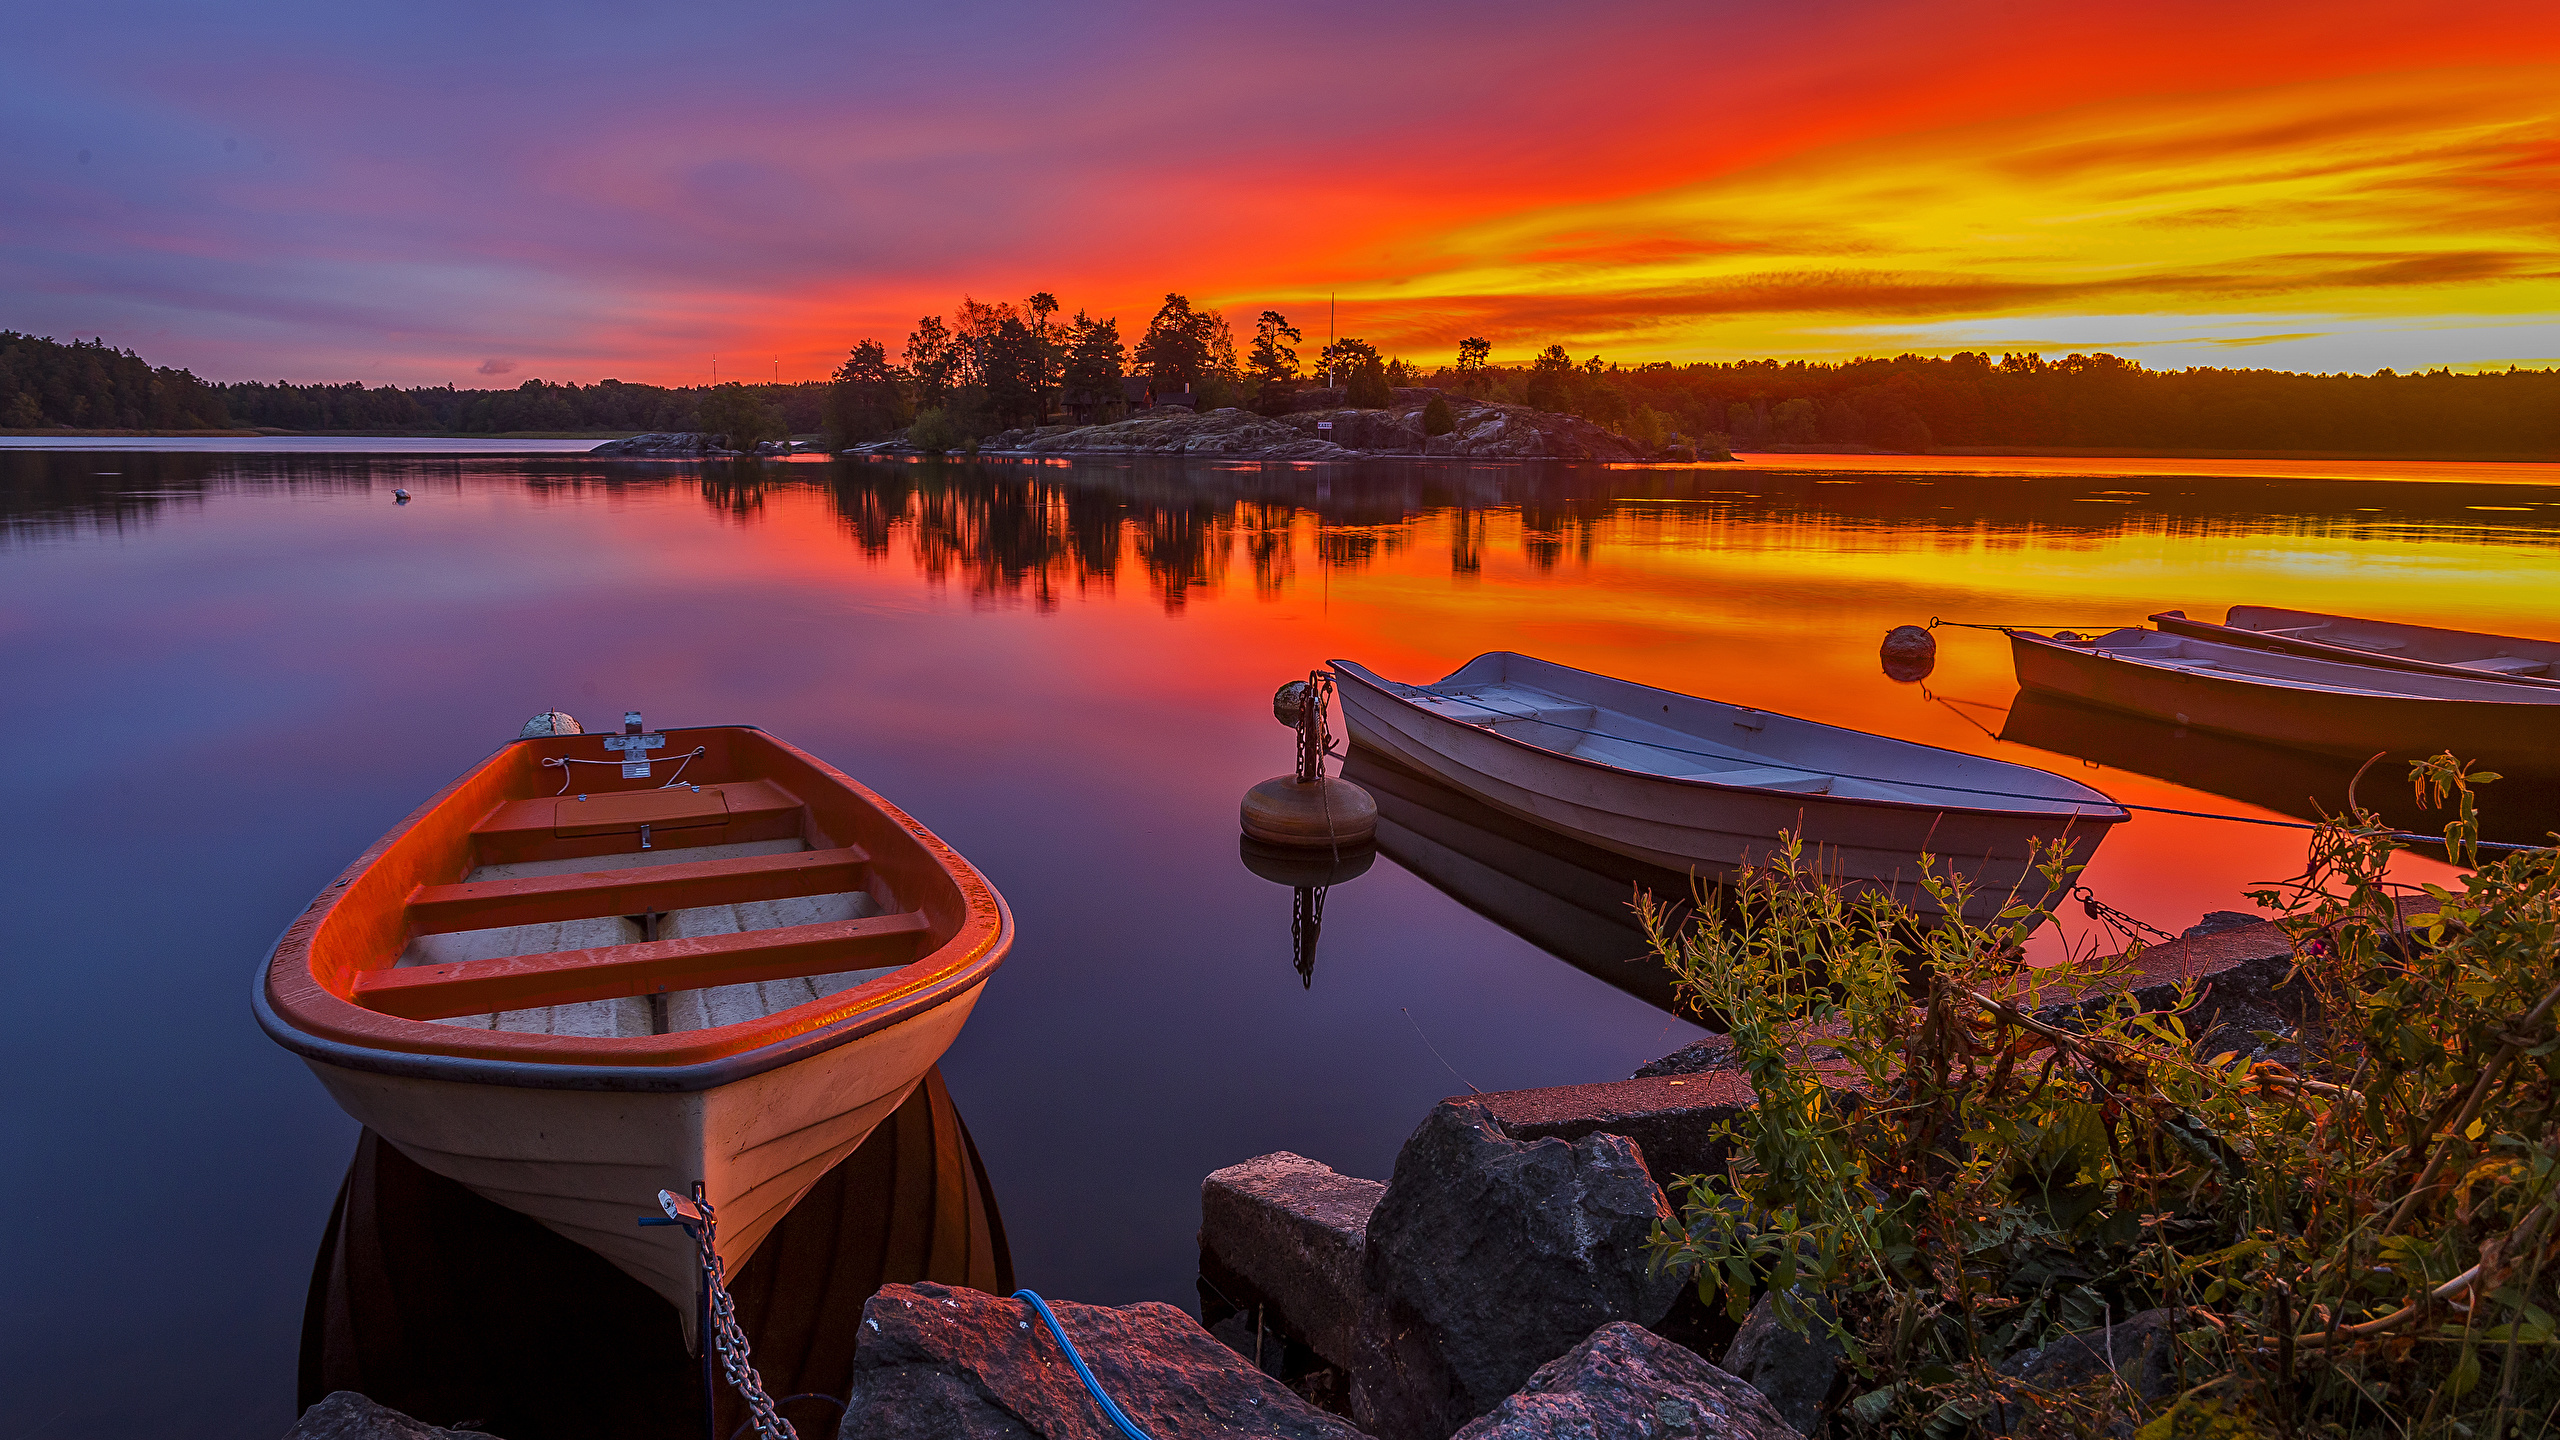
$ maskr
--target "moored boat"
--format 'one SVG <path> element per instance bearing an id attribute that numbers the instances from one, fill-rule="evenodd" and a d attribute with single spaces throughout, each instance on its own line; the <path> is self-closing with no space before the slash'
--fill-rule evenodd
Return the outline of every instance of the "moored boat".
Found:
<path id="1" fill-rule="evenodd" d="M 692 1242 L 676 1227 L 639 1228 L 660 1188 L 685 1193 L 699 1180 L 719 1213 L 719 1249 L 733 1274 L 801 1195 L 905 1100 L 954 1038 L 1013 939 L 1010 912 L 986 878 L 921 825 L 844 774 L 752 726 L 641 733 L 634 715 L 622 735 L 541 734 L 505 745 L 394 828 L 321 893 L 287 931 L 261 973 L 253 1001 L 263 1028 L 307 1063 L 344 1110 L 422 1165 L 587 1247 L 668 1298 L 692 1329 L 696 1280 Z"/>
<path id="2" fill-rule="evenodd" d="M 2386 669 L 2560 689 L 2560 642 L 2438 628 L 2274 607 L 2232 606 L 2222 624 L 2192 619 L 2182 611 L 2165 611 L 2148 618 L 2163 632 L 2220 643 Z"/>
<path id="3" fill-rule="evenodd" d="M 2493 679 L 2417 673 L 2225 644 L 2135 627 L 2084 639 L 2009 631 L 2020 686 L 2200 729 L 2361 760 L 2378 753 L 2404 761 L 2446 752 L 2493 769 L 2550 770 L 2560 745 L 2560 688 L 2525 688 Z"/>
<path id="4" fill-rule="evenodd" d="M 1967 917 L 1984 920 L 2013 903 L 2049 904 L 2055 897 L 2031 860 L 2032 845 L 2070 840 L 2083 863 L 2127 812 L 2096 790 L 2045 771 L 1645 686 L 1509 652 L 1482 655 L 1430 686 L 1396 683 L 1349 661 L 1331 661 L 1353 742 L 1520 818 L 1649 865 L 1720 879 L 1769 859 L 1783 831 L 1800 837 L 1811 862 L 1855 891 L 1880 889 L 1924 915 L 1938 912 L 1923 887 L 1922 854 L 1934 855 L 1939 875 L 1960 874 L 1973 886 Z"/>

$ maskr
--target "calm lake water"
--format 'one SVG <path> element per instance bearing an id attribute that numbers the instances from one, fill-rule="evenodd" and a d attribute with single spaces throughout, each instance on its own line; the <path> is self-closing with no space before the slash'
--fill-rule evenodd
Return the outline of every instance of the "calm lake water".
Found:
<path id="1" fill-rule="evenodd" d="M 1291 760 L 1270 691 L 1333 656 L 1425 681 L 1488 649 L 1517 649 L 1663 686 L 2062 770 L 2132 802 L 2272 817 L 2344 798 L 2336 767 L 2045 707 L 2018 707 L 2002 638 L 1950 628 L 1925 685 L 1886 680 L 1875 647 L 1889 626 L 1947 619 L 2093 626 L 2261 602 L 2514 633 L 2560 636 L 2560 474 L 2547 467 L 2233 465 L 1798 457 L 1763 466 L 1669 468 L 834 462 L 699 467 L 542 456 L 207 454 L 95 450 L 0 452 L 0 713 L 11 735 L 6 1040 L 19 1082 L 4 1125 L 12 1216 L 0 1346 L 9 1436 L 274 1437 L 289 1425 L 304 1290 L 357 1130 L 248 1016 L 249 981 L 278 932 L 320 886 L 420 800 L 555 704 L 598 726 L 638 707 L 654 725 L 755 722 L 841 766 L 910 810 L 986 869 L 1014 905 L 1021 941 L 942 1068 L 987 1166 L 1022 1283 L 1081 1301 L 1193 1300 L 1198 1181 L 1210 1169 L 1280 1148 L 1378 1178 L 1430 1103 L 1449 1093 L 1620 1077 L 1699 1032 L 1502 927 L 1548 908 L 1537 888 L 1466 871 L 1467 845 L 1415 848 L 1330 891 L 1311 984 L 1292 965 L 1292 893 L 1238 862 L 1236 801 Z M 2084 878 L 2101 897 L 2171 931 L 2298 865 L 2299 832 L 2145 814 L 2113 833 Z"/>

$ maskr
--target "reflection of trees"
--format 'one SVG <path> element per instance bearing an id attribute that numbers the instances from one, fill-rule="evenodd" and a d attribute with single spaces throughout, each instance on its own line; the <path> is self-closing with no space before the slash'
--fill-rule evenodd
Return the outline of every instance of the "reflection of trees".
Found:
<path id="1" fill-rule="evenodd" d="M 1861 475 L 1389 462 L 1330 468 L 1123 458 L 1085 461 L 645 462 L 582 456 L 482 457 L 0 450 L 0 544 L 128 532 L 219 499 L 411 489 L 424 501 L 494 483 L 547 505 L 633 495 L 677 498 L 690 486 L 708 511 L 731 524 L 760 524 L 770 504 L 821 498 L 861 555 L 884 561 L 903 528 L 922 573 L 983 598 L 1055 607 L 1070 590 L 1115 586 L 1123 566 L 1137 565 L 1151 594 L 1178 613 L 1196 592 L 1221 588 L 1240 554 L 1258 597 L 1275 598 L 1297 581 L 1301 555 L 1324 567 L 1362 568 L 1416 542 L 1422 525 L 1446 518 L 1452 575 L 1481 574 L 1501 523 L 1516 515 L 1521 556 L 1539 572 L 1590 561 L 1600 542 L 1751 551 L 1779 549 L 1988 551 L 2102 545 L 2133 536 L 2173 545 L 2255 536 L 2308 545 L 2385 541 L 2546 546 L 2560 539 L 2560 508 L 2469 510 L 2518 504 L 2519 488 L 2447 482 L 2255 481 L 2208 477 L 2124 479 Z"/>

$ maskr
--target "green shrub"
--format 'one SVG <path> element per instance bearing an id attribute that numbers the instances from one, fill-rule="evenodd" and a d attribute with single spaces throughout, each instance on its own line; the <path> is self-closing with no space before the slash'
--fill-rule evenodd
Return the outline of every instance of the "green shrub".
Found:
<path id="1" fill-rule="evenodd" d="M 1450 433 L 1455 429 L 1455 419 L 1445 397 L 1434 394 L 1426 404 L 1421 415 L 1422 426 L 1426 436 L 1438 436 Z"/>
<path id="2" fill-rule="evenodd" d="M 2428 887 L 2441 910 L 2412 933 L 2401 930 L 2387 862 L 2403 845 L 2362 810 L 2314 832 L 2305 873 L 2252 895 L 2286 927 L 2297 952 L 2291 980 L 2320 1019 L 2298 1042 L 2265 1035 L 2209 1057 L 2196 1053 L 2178 1010 L 2144 1014 L 2120 998 L 2066 1029 L 2035 1016 L 2060 982 L 2015 960 L 2042 912 L 2014 904 L 1988 925 L 1953 919 L 1929 926 L 1885 897 L 1852 898 L 1808 869 L 1792 843 L 1720 900 L 1721 916 L 1672 930 L 1648 902 L 1646 924 L 1690 1002 L 1725 1019 L 1757 1105 L 1731 1125 L 1727 1173 L 1686 1179 L 1682 1222 L 1656 1234 L 1657 1254 L 1735 1316 L 1765 1289 L 1783 1324 L 1832 1328 L 1856 1369 L 1832 1432 L 1951 1440 L 1991 1411 L 1993 1365 L 2056 1336 L 2165 1306 L 2181 1316 L 2179 1397 L 2142 1430 L 2142 1440 L 2188 1433 L 2477 1437 L 2546 1433 L 2560 1396 L 2554 1285 L 2560 1258 L 2560 858 L 2545 850 L 2479 863 L 2471 787 L 2489 780 L 2443 757 L 2411 769 L 2423 797 L 2458 804 L 2446 841 L 2468 872 L 2459 893 Z M 2035 1397 L 2029 1429 L 2093 1433 L 2137 1406 L 2123 1393 Z M 2062 852 L 2041 857 L 2044 881 L 2068 885 L 2077 869 Z M 1957 915 L 1966 887 L 1932 878 L 1933 899 Z"/>
<path id="3" fill-rule="evenodd" d="M 907 443 L 914 448 L 929 453 L 943 453 L 969 442 L 974 438 L 964 434 L 947 409 L 939 407 L 922 411 L 906 431 Z"/>

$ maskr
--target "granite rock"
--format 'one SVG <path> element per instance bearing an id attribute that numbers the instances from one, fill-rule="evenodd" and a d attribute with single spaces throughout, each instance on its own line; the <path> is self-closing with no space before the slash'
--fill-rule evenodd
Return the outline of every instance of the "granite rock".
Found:
<path id="1" fill-rule="evenodd" d="M 590 455 L 642 458 L 690 458 L 709 455 L 722 456 L 742 453 L 728 448 L 728 435 L 697 432 L 655 432 L 602 443 L 589 450 Z"/>
<path id="2" fill-rule="evenodd" d="M 1811 1434 L 1839 1379 L 1844 1352 L 1834 1337 L 1818 1326 L 1801 1336 L 1779 1322 L 1771 1296 L 1762 1294 L 1726 1352 L 1722 1368 L 1753 1386 L 1793 1428 Z"/>
<path id="3" fill-rule="evenodd" d="M 840 1440 L 1118 1440 L 1118 1433 L 1084 1388 L 1055 1339 L 1028 1303 L 968 1289 L 921 1283 L 885 1286 L 866 1304 Z M 1242 1359 L 1175 1307 L 1150 1301 L 1117 1308 L 1051 1301 L 1051 1308 L 1104 1389 L 1133 1421 L 1158 1440 L 1209 1440 L 1243 1434 L 1287 1440 L 1361 1440 L 1359 1431 L 1313 1408 Z"/>
<path id="4" fill-rule="evenodd" d="M 309 1408 L 286 1434 L 283 1440 L 466 1440 L 485 1440 L 479 1432 L 451 1430 L 430 1425 L 399 1411 L 378 1404 L 355 1391 L 334 1391 Z"/>
<path id="5" fill-rule="evenodd" d="M 1526 1385 L 1456 1433 L 1456 1440 L 1798 1440 L 1798 1435 L 1754 1388 L 1695 1355 L 1632 1324 L 1617 1322 L 1602 1326 L 1565 1355 L 1540 1368 Z"/>
<path id="6" fill-rule="evenodd" d="M 1363 1256 L 1369 1219 L 1387 1188 L 1379 1182 L 1341 1175 L 1321 1163 L 1280 1151 L 1216 1171 L 1203 1182 L 1200 1243 L 1204 1256 L 1203 1272 L 1230 1277 L 1251 1296 L 1237 1295 L 1236 1309 L 1248 1303 L 1268 1307 L 1258 1323 L 1282 1330 L 1334 1365 L 1350 1363 L 1360 1307 Z"/>
<path id="7" fill-rule="evenodd" d="M 1672 1217 L 1636 1143 L 1619 1134 L 1591 1133 L 1576 1141 L 1515 1138 L 1485 1100 L 1444 1101 L 1404 1145 L 1384 1195 L 1370 1218 L 1363 1269 L 1367 1293 L 1352 1371 L 1352 1414 L 1370 1432 L 1406 1440 L 1440 1440 L 1497 1405 L 1545 1365 L 1610 1321 L 1657 1324 L 1670 1310 L 1682 1283 L 1651 1265 L 1647 1245 L 1653 1226 Z"/>

